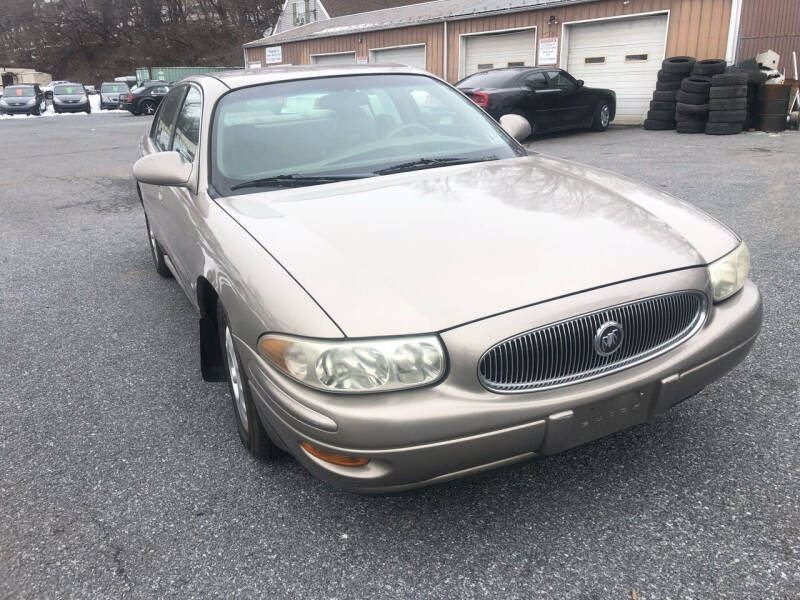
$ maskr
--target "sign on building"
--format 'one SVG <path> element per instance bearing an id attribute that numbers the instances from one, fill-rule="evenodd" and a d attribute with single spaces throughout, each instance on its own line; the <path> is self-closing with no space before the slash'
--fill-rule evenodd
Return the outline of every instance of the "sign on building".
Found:
<path id="1" fill-rule="evenodd" d="M 266 64 L 279 64 L 283 62 L 282 57 L 282 46 L 272 46 L 270 47 L 266 47 Z"/>
<path id="2" fill-rule="evenodd" d="M 539 50 L 538 65 L 552 65 L 557 64 L 558 37 L 551 37 L 549 38 L 541 38 L 539 41 Z"/>

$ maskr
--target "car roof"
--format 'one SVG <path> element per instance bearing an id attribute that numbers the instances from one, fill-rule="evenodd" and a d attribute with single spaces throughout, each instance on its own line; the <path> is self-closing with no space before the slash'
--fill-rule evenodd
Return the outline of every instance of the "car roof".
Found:
<path id="1" fill-rule="evenodd" d="M 232 71 L 216 72 L 188 77 L 185 81 L 194 81 L 199 82 L 210 79 L 215 79 L 232 89 L 265 83 L 270 83 L 320 77 L 354 75 L 401 74 L 419 74 L 431 76 L 427 71 L 398 64 L 385 63 L 378 65 L 374 64 L 320 65 L 272 67 Z"/>

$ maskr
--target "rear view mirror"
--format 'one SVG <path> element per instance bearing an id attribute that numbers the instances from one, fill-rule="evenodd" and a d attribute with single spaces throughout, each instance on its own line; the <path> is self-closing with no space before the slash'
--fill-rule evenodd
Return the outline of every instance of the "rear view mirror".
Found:
<path id="1" fill-rule="evenodd" d="M 522 141 L 528 138 L 532 132 L 531 126 L 528 120 L 520 115 L 514 114 L 508 114 L 502 116 L 499 121 L 501 126 L 506 132 L 517 140 Z"/>
<path id="2" fill-rule="evenodd" d="M 584 84 L 584 80 L 580 79 L 576 81 L 578 87 L 582 87 Z"/>
<path id="3" fill-rule="evenodd" d="M 147 155 L 138 160 L 133 167 L 133 175 L 137 182 L 154 185 L 183 187 L 187 185 L 192 172 L 192 165 L 184 161 L 180 154 L 174 151 L 169 151 Z"/>

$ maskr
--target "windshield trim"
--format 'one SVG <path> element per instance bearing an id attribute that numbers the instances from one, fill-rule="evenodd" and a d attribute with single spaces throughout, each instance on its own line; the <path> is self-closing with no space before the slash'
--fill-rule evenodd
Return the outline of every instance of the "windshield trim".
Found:
<path id="1" fill-rule="evenodd" d="M 393 75 L 419 77 L 424 77 L 448 87 L 460 96 L 471 109 L 477 110 L 509 145 L 518 158 L 528 156 L 530 151 L 501 127 L 500 124 L 479 107 L 455 86 L 427 72 L 402 72 L 400 73 L 351 73 L 331 75 L 319 75 L 258 82 L 229 89 L 216 98 L 210 112 L 208 124 L 208 134 L 205 138 L 205 148 L 206 158 L 205 163 L 207 176 L 206 181 L 208 187 L 214 189 L 216 197 L 223 197 L 213 184 L 212 179 L 213 172 L 211 142 L 213 138 L 217 112 L 224 98 L 233 93 L 250 88 L 281 84 L 296 81 L 305 81 L 327 79 L 366 77 L 381 75 Z M 232 195 L 230 190 L 223 196 L 228 198 Z"/>

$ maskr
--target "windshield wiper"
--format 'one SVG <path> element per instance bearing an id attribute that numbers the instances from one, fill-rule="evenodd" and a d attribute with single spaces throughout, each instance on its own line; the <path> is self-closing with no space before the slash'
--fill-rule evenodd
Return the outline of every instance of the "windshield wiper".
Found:
<path id="1" fill-rule="evenodd" d="M 341 176 L 332 175 L 330 176 L 306 176 L 298 174 L 284 174 L 276 176 L 257 179 L 237 184 L 229 189 L 234 190 L 252 187 L 267 187 L 271 186 L 292 187 L 298 187 L 330 183 L 350 180 L 364 178 L 364 175 Z"/>
<path id="2" fill-rule="evenodd" d="M 385 175 L 409 171 L 453 165 L 494 160 L 498 160 L 496 156 L 491 155 L 473 159 L 454 157 L 428 158 L 424 158 L 395 165 L 375 171 L 375 175 Z"/>

